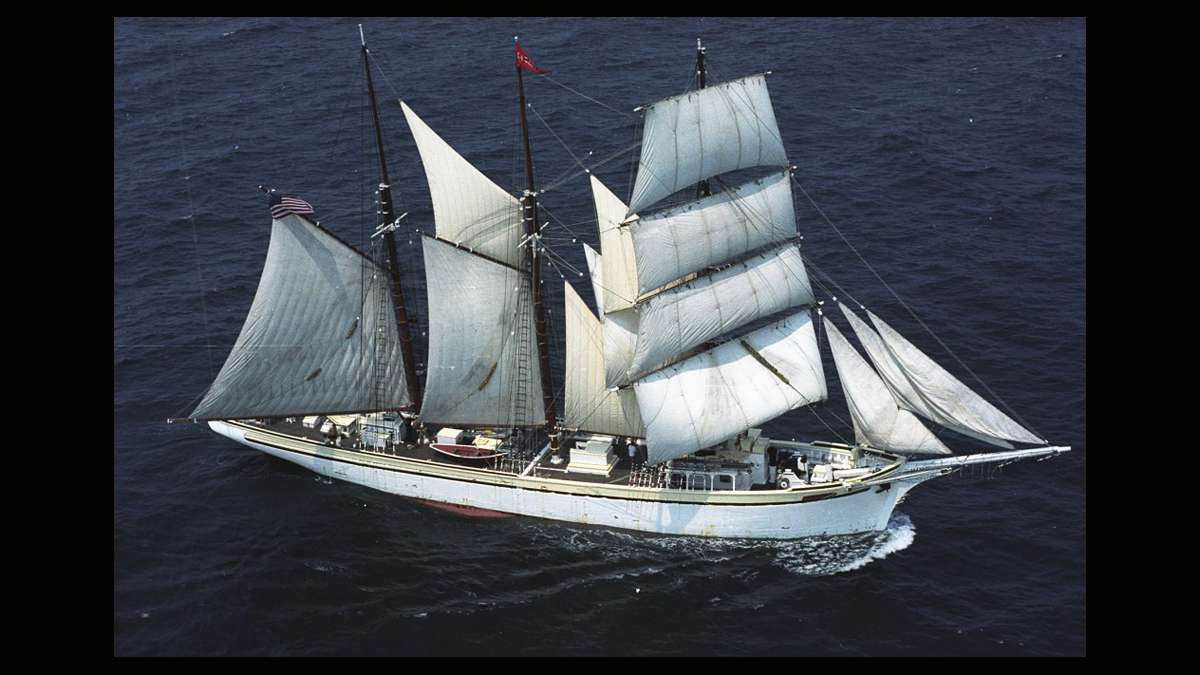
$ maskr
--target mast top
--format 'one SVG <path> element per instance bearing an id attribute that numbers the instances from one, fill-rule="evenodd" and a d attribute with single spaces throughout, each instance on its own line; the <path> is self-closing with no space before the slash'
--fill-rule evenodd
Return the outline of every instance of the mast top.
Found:
<path id="1" fill-rule="evenodd" d="M 701 42 L 701 38 L 697 37 L 696 41 L 697 45 L 697 51 L 702 53 L 706 51 L 706 48 L 702 46 Z"/>
<path id="2" fill-rule="evenodd" d="M 360 35 L 360 41 L 363 48 L 366 48 L 365 41 L 365 37 L 363 31 L 362 24 L 358 24 Z"/>

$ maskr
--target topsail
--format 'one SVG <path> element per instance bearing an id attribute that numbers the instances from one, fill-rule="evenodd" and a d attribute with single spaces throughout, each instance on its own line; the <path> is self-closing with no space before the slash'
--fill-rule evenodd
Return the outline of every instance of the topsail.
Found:
<path id="1" fill-rule="evenodd" d="M 422 159 L 429 185 L 435 217 L 437 236 L 442 239 L 460 245 L 514 267 L 521 267 L 524 254 L 518 247 L 522 232 L 522 216 L 520 202 L 473 166 L 439 136 L 402 101 L 401 104 Z"/>
<path id="2" fill-rule="evenodd" d="M 787 166 L 787 160 L 764 76 L 756 75 L 715 85 L 707 88 L 662 100 L 646 107 L 641 154 L 638 171 L 629 208 L 630 213 L 639 212 L 677 191 L 711 177 L 739 169 L 761 166 Z"/>
<path id="3" fill-rule="evenodd" d="M 796 236 L 794 207 L 787 171 L 770 176 L 642 218 L 629 226 L 636 254 L 636 279 L 639 293 L 646 293 L 691 273 L 729 261 L 758 248 Z"/>
<path id="4" fill-rule="evenodd" d="M 409 405 L 400 346 L 391 304 L 388 273 L 357 251 L 299 215 L 273 220 L 268 254 L 256 294 L 241 331 L 221 371 L 192 415 L 193 419 L 231 419 L 394 409 Z M 381 400 L 376 389 L 377 382 L 384 382 Z M 376 373 L 377 362 L 383 362 L 384 372 Z M 378 360 L 376 353 L 381 348 L 387 352 Z M 382 331 L 381 347 L 375 344 Z"/>

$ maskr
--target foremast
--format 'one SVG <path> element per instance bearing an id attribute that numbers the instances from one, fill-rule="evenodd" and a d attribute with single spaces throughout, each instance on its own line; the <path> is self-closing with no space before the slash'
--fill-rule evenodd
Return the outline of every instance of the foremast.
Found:
<path id="1" fill-rule="evenodd" d="M 409 396 L 413 412 L 419 412 L 421 405 L 421 386 L 416 374 L 415 361 L 407 310 L 402 287 L 394 231 L 398 222 L 394 208 L 386 160 L 379 114 L 369 60 L 369 54 L 361 24 L 359 24 L 361 49 L 369 96 L 372 110 L 377 151 L 380 166 L 379 205 L 380 226 L 379 231 L 383 233 L 391 291 L 392 303 L 396 318 Z"/>
<path id="2" fill-rule="evenodd" d="M 696 71 L 697 75 L 698 89 L 704 89 L 706 85 L 705 49 L 702 45 L 700 38 L 697 38 L 697 52 Z M 709 182 L 706 178 L 698 184 L 696 198 L 708 197 L 712 194 Z"/>
<path id="3" fill-rule="evenodd" d="M 515 36 L 517 58 L 515 67 L 517 75 L 521 127 L 523 143 L 527 186 L 522 199 L 527 268 L 530 280 L 535 326 L 536 344 L 547 433 L 549 437 L 551 454 L 557 454 L 559 443 L 547 335 L 547 330 L 541 278 L 541 261 L 537 254 L 538 244 L 540 239 L 536 188 L 526 112 L 526 100 L 523 85 L 523 68 L 528 67 L 537 72 L 535 66 L 521 50 Z"/>

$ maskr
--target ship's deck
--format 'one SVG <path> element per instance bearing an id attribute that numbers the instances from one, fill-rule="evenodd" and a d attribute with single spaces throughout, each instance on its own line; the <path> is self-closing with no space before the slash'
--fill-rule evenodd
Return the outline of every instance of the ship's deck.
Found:
<path id="1" fill-rule="evenodd" d="M 354 447 L 348 439 L 339 436 L 336 447 L 342 450 L 373 455 L 381 455 L 431 461 L 444 464 L 495 470 L 509 474 L 520 471 L 524 465 L 514 471 L 509 468 L 513 462 L 505 462 L 503 457 L 494 459 L 476 460 L 453 457 L 436 451 L 427 445 L 397 444 L 385 449 L 377 449 L 366 447 Z M 631 471 L 630 460 L 622 457 L 607 476 L 587 473 L 569 471 L 569 459 L 560 464 L 552 464 L 552 456 L 548 453 L 540 459 L 534 472 L 539 476 L 591 483 L 628 484 Z M 324 445 L 331 445 L 332 441 L 320 430 L 306 427 L 300 422 L 273 421 L 266 423 L 255 420 L 243 420 L 242 423 L 264 428 L 270 431 L 300 438 Z M 564 438 L 564 442 L 569 442 L 569 438 Z"/>

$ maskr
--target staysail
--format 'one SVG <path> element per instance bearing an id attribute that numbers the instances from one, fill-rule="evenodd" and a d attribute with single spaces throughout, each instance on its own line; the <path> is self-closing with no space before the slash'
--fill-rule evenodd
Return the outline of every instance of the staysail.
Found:
<path id="1" fill-rule="evenodd" d="M 880 449 L 904 453 L 951 454 L 950 450 L 925 427 L 911 412 L 900 408 L 884 382 L 843 336 L 837 327 L 828 318 L 824 318 L 823 323 L 855 431 L 856 442 Z"/>
<path id="2" fill-rule="evenodd" d="M 271 237 L 264 269 L 250 310 L 233 348 L 209 390 L 191 415 L 193 419 L 232 419 L 393 409 L 409 405 L 401 352 L 391 303 L 388 272 L 301 215 L 289 215 L 272 221 Z M 386 355 L 376 360 L 376 336 L 383 330 Z M 381 401 L 376 390 L 378 361 L 386 370 L 378 375 L 386 384 Z"/>
<path id="3" fill-rule="evenodd" d="M 633 306 L 639 294 L 633 237 L 629 227 L 622 225 L 627 211 L 626 205 L 592 174 L 590 180 L 597 217 L 601 246 L 604 256 L 596 270 L 607 280 L 602 286 L 602 293 L 597 294 L 598 311 L 602 314 L 622 310 Z"/>
<path id="4" fill-rule="evenodd" d="M 645 435 L 633 389 L 610 390 L 605 385 L 605 375 L 602 322 L 595 317 L 570 283 L 564 282 L 566 313 L 566 360 L 563 421 L 569 427 L 595 433 L 641 437 Z"/>
<path id="5" fill-rule="evenodd" d="M 514 268 L 502 265 L 428 236 L 423 241 L 429 304 L 429 343 L 428 372 L 421 414 L 423 419 L 437 423 L 500 427 L 536 425 L 544 416 L 538 362 L 534 355 L 531 336 L 527 345 L 519 344 L 519 322 L 532 320 L 528 276 Z M 517 399 L 515 382 L 517 377 L 528 378 L 524 403 Z"/>
<path id="6" fill-rule="evenodd" d="M 900 406 L 940 425 L 973 438 L 1005 448 L 1013 448 L 1009 441 L 1039 444 L 1043 441 L 997 409 L 928 357 L 868 310 L 868 315 L 878 332 L 870 327 L 845 306 L 840 306 L 884 381 Z"/>
<path id="7" fill-rule="evenodd" d="M 787 161 L 764 75 L 754 75 L 665 99 L 646 107 L 640 161 L 629 209 L 630 213 L 638 212 L 681 189 L 722 173 L 757 166 L 787 166 Z"/>
<path id="8" fill-rule="evenodd" d="M 518 247 L 523 230 L 521 205 L 519 201 L 473 166 L 439 136 L 401 100 L 402 107 L 422 159 L 430 189 L 438 238 L 463 246 L 514 267 L 521 267 L 524 254 Z"/>
<path id="9" fill-rule="evenodd" d="M 645 377 L 634 385 L 643 422 L 647 431 L 648 462 L 656 463 L 683 456 L 725 440 L 749 428 L 777 417 L 790 410 L 826 399 L 826 384 L 810 312 L 802 311 Z"/>

